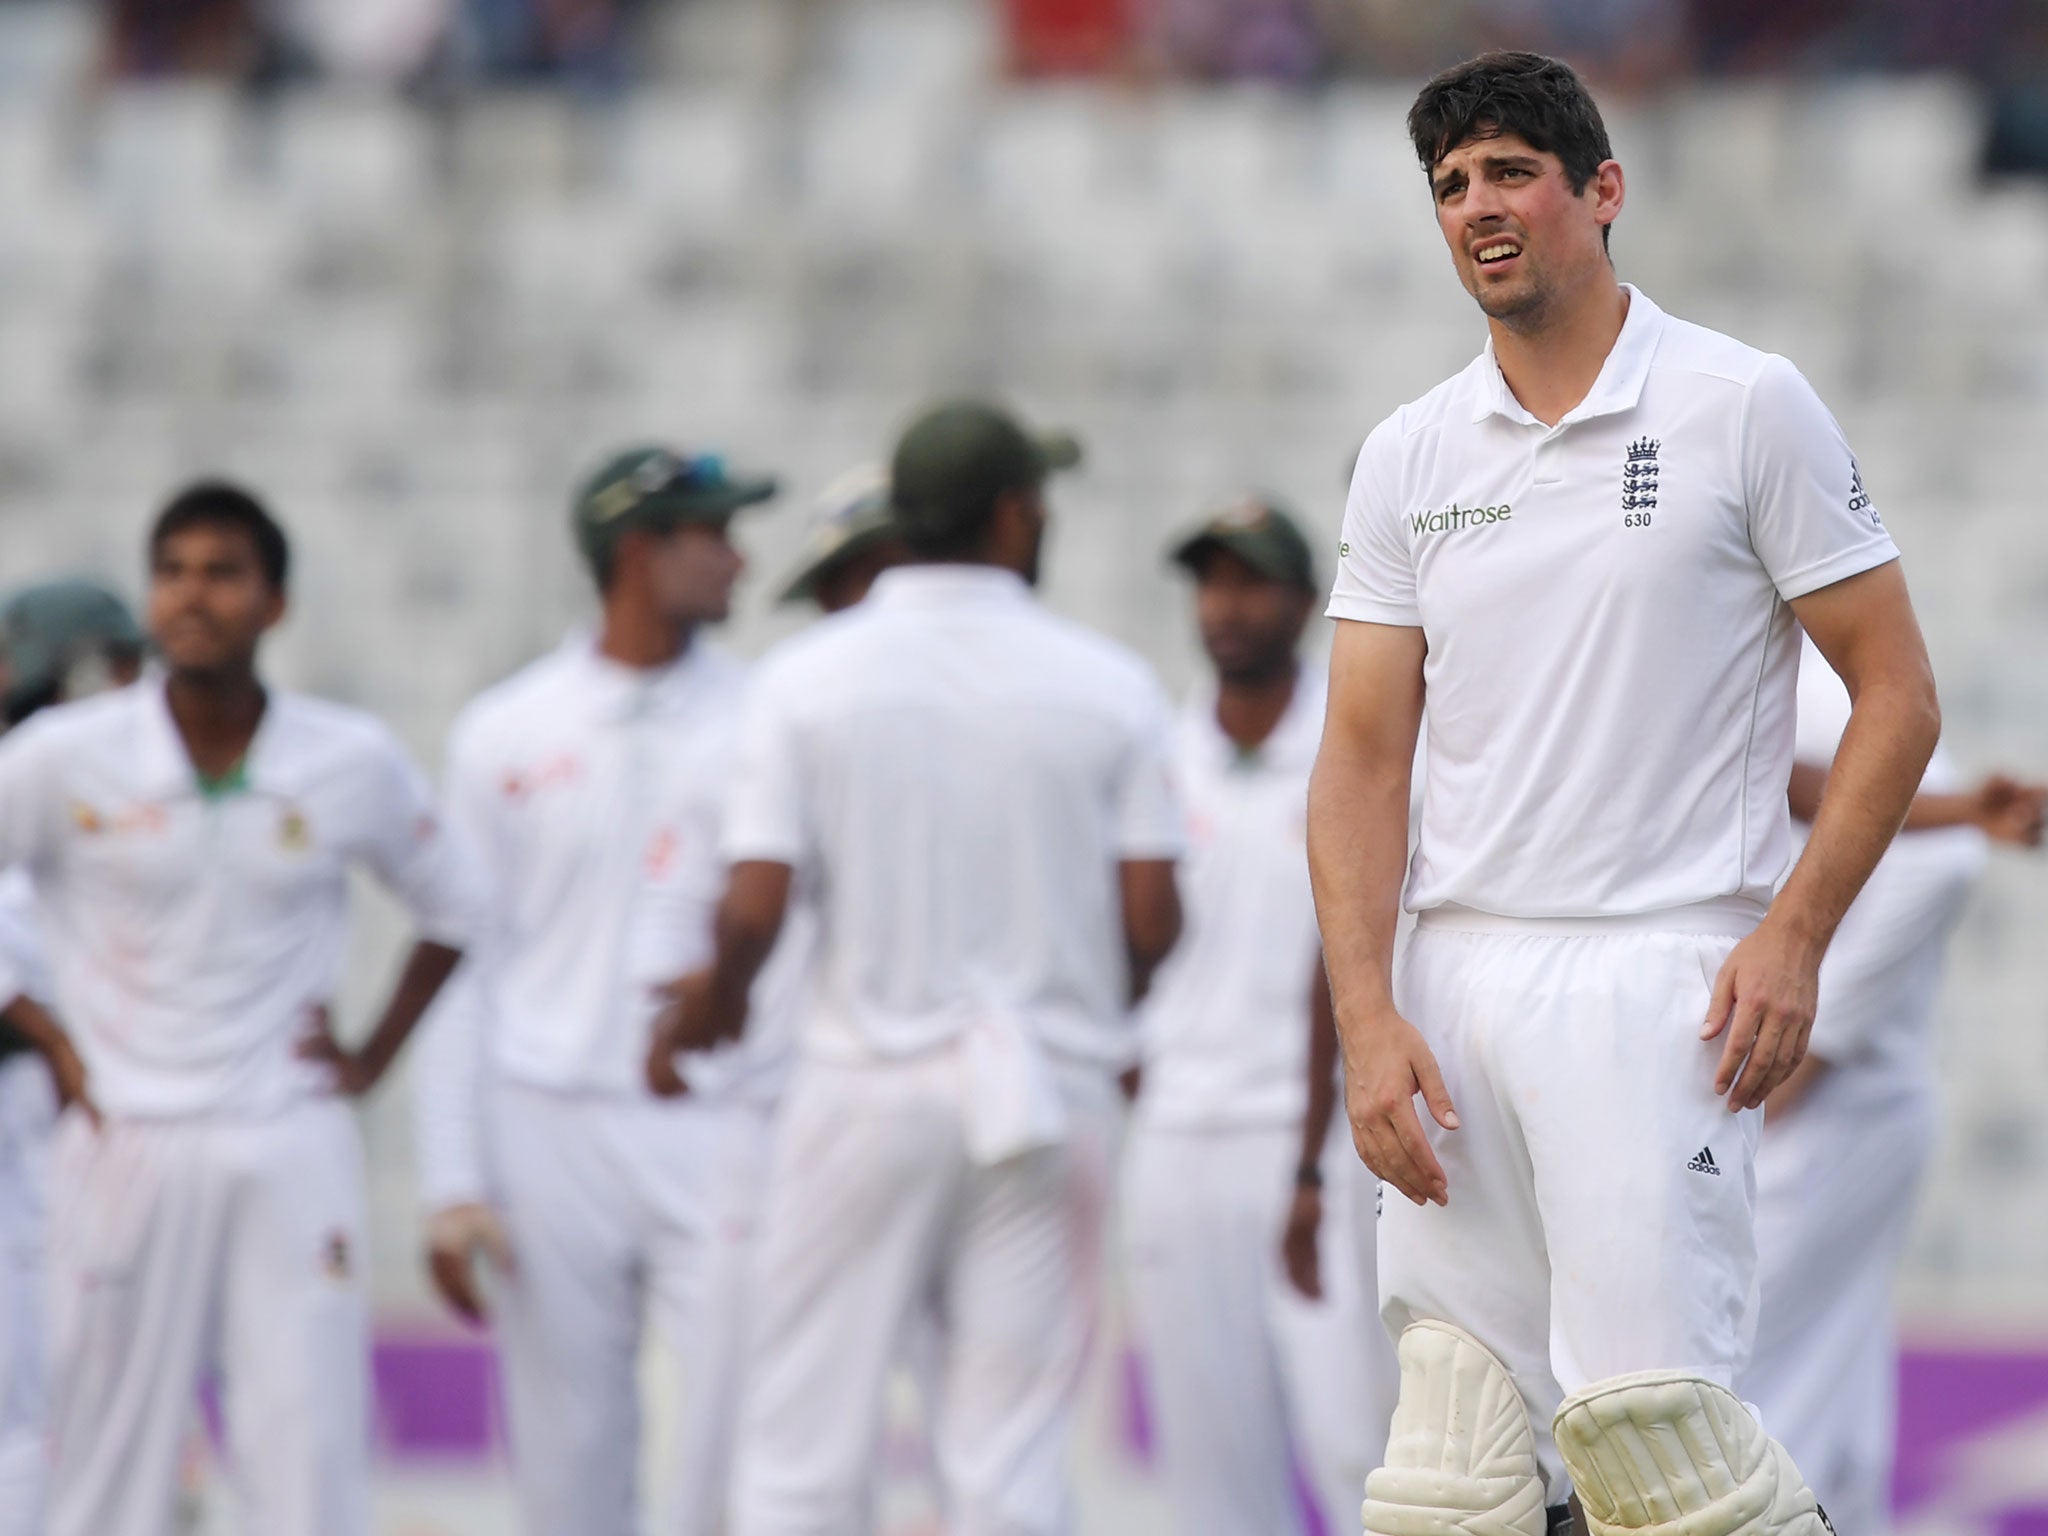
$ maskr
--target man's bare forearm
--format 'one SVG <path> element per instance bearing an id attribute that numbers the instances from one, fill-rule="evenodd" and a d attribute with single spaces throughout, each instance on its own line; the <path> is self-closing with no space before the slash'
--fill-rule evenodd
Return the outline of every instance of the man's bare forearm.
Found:
<path id="1" fill-rule="evenodd" d="M 373 1079 L 380 1079 L 394 1062 L 419 1021 L 463 959 L 461 950 L 432 941 L 422 940 L 413 945 L 382 1015 L 358 1053 L 370 1070 Z"/>
<path id="2" fill-rule="evenodd" d="M 1310 869 L 1338 1031 L 1342 1040 L 1347 1020 L 1392 1009 L 1392 961 L 1399 902 L 1408 856 L 1408 812 L 1412 758 L 1382 759 L 1327 736 L 1310 783 L 1308 834 Z"/>
<path id="3" fill-rule="evenodd" d="M 1823 949 L 1905 819 L 1939 735 L 1940 716 L 1931 678 L 1875 679 L 1860 689 L 1814 816 L 1812 831 L 1803 854 L 1774 903 L 1770 914 Z"/>

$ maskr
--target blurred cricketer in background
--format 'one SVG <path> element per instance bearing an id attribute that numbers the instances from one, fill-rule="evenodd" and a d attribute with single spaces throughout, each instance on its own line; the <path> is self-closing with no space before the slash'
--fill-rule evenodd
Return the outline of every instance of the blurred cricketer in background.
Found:
<path id="1" fill-rule="evenodd" d="M 1808 1055 L 1770 1098 L 1758 1163 L 1759 1329 L 1743 1389 L 1787 1447 L 1840 1531 L 1877 1535 L 1886 1528 L 1896 1421 L 1897 1361 L 1891 1289 L 1936 1133 L 1935 1008 L 1946 949 L 1982 871 L 1987 841 L 2036 848 L 2042 839 L 2044 789 L 1999 773 L 1968 785 L 1945 753 L 1937 749 L 1898 836 L 1843 919 L 1820 970 L 1818 1003 Z M 1791 805 L 1802 836 L 1816 821 L 1851 711 L 1849 694 L 1810 642 L 1803 649 Z"/>
<path id="2" fill-rule="evenodd" d="M 1167 707 L 1151 670 L 1128 651 L 1046 612 L 1032 596 L 1046 523 L 1043 480 L 1074 455 L 1071 442 L 1035 438 L 996 408 L 961 402 L 930 411 L 905 432 L 891 462 L 892 497 L 914 563 L 884 573 L 866 601 L 781 645 L 757 668 L 747 705 L 725 846 L 735 864 L 718 919 L 716 961 L 682 992 L 674 1038 L 702 1043 L 741 1031 L 751 982 L 781 927 L 797 871 L 819 874 L 821 958 L 767 1195 L 732 1520 L 736 1536 L 839 1536 L 867 1529 L 886 1378 L 906 1324 L 937 1297 L 945 1360 L 936 1436 L 946 1527 L 959 1536 L 1052 1536 L 1072 1529 L 1067 1436 L 1099 1290 L 1102 1223 L 1120 1103 L 1115 1079 L 1133 1058 L 1127 1006 L 1179 932 L 1173 869 L 1182 834 L 1167 761 Z"/>
<path id="3" fill-rule="evenodd" d="M 1175 760 L 1189 827 L 1180 880 L 1187 927 L 1141 1005 L 1142 1077 L 1126 1158 L 1123 1215 L 1136 1329 L 1143 1344 L 1163 1482 L 1177 1536 L 1271 1536 L 1300 1527 L 1293 1453 L 1299 1447 L 1328 1531 L 1349 1525 L 1366 1474 L 1379 1463 L 1396 1386 L 1392 1349 L 1377 1319 L 1376 1274 L 1359 1266 L 1360 1185 L 1371 1182 L 1344 1138 L 1326 1158 L 1335 1116 L 1337 1051 L 1305 858 L 1307 784 L 1322 726 L 1326 679 L 1295 654 L 1318 592 L 1309 545 L 1285 511 L 1255 500 L 1212 519 L 1174 547 L 1171 559 L 1194 575 L 1196 620 L 1216 677 L 1191 698 L 1175 730 Z"/>
<path id="4" fill-rule="evenodd" d="M 685 1097 L 656 1098 L 643 1078 L 662 985 L 708 957 L 712 905 L 724 881 L 717 843 L 745 668 L 704 638 L 703 627 L 726 619 L 742 561 L 728 534 L 734 515 L 774 494 L 771 479 L 732 474 L 718 458 L 644 448 L 616 455 L 586 484 L 572 511 L 576 541 L 601 593 L 602 622 L 474 700 L 452 728 L 445 793 L 451 828 L 490 893 L 474 962 L 429 1026 L 416 1105 L 432 1275 L 451 1306 L 474 1320 L 484 1313 L 473 1258 L 487 1254 L 503 1271 L 498 1304 L 520 1506 L 531 1536 L 630 1536 L 642 1528 L 637 1467 L 641 1447 L 638 1360 L 648 1318 L 656 1318 L 683 1390 L 672 1468 L 678 1502 L 661 1529 L 710 1536 L 720 1529 L 743 1335 L 742 1312 L 770 1117 L 788 1058 L 788 998 L 762 999 L 745 1045 L 690 1064 Z"/>
<path id="5" fill-rule="evenodd" d="M 1575 1492 L 1592 1532 L 1823 1533 L 1825 1522 L 1792 1461 L 1732 1391 L 1755 1330 L 1754 1158 L 1763 1102 L 1803 1056 L 1827 942 L 1903 817 L 1939 730 L 1933 680 L 1898 560 L 1837 424 L 1791 364 L 1670 316 L 1617 278 L 1605 246 L 1625 192 L 1597 107 L 1568 66 L 1530 54 L 1490 54 L 1435 77 L 1416 98 L 1408 124 L 1457 273 L 1488 318 L 1489 344 L 1471 366 L 1375 427 L 1359 457 L 1342 531 L 1328 722 L 1311 789 L 1310 855 L 1359 1151 L 1393 1189 L 1379 1230 L 1382 1315 L 1400 1338 L 1401 1386 L 1385 1466 L 1367 1481 L 1366 1529 L 1407 1536 L 1462 1520 L 1543 1536 L 1547 1509 Z M 1801 626 L 1848 685 L 1856 704 L 1805 851 L 1794 868 L 1787 807 Z M 1423 719 L 1429 732 L 1419 842 L 1408 860 L 1408 781 Z M 1419 919 L 1394 973 L 1395 915 L 1403 900 Z"/>
<path id="6" fill-rule="evenodd" d="M 860 466 L 837 478 L 818 498 L 811 529 L 797 567 L 779 597 L 783 604 L 811 601 L 826 615 L 837 613 L 863 600 L 881 572 L 904 562 L 908 552 L 897 529 L 890 503 L 887 473 L 878 466 Z"/>
<path id="7" fill-rule="evenodd" d="M 35 920 L 33 886 L 19 867 L 0 873 L 0 1536 L 37 1536 L 42 1531 L 46 1460 L 47 1347 L 43 1321 L 45 1192 L 49 1139 L 60 1108 L 75 1104 L 92 1116 L 83 1066 L 71 1041 L 47 1010 L 52 991 Z M 134 682 L 142 663 L 143 635 L 124 602 L 94 581 L 70 579 L 33 584 L 0 603 L 0 704 L 11 727 L 46 706 L 70 702 Z"/>
<path id="8" fill-rule="evenodd" d="M 77 1040 L 104 1125 L 75 1108 L 59 1124 L 50 1180 L 52 1536 L 165 1536 L 172 1528 L 179 1451 L 200 1377 L 217 1366 L 244 1530 L 359 1536 L 368 1530 L 368 1403 L 362 1159 L 348 1096 L 374 1087 L 459 959 L 473 922 L 472 900 L 421 778 L 383 726 L 359 712 L 266 686 L 255 669 L 262 638 L 286 614 L 287 539 L 266 510 L 242 489 L 211 481 L 184 490 L 161 512 L 150 534 L 149 631 L 166 670 L 131 688 L 44 711 L 0 744 L 0 864 L 27 868 L 48 952 L 57 1015 Z M 407 904 L 422 935 L 366 1044 L 346 1051 L 325 1032 L 325 1004 L 339 982 L 346 937 L 348 870 L 369 870 Z"/>

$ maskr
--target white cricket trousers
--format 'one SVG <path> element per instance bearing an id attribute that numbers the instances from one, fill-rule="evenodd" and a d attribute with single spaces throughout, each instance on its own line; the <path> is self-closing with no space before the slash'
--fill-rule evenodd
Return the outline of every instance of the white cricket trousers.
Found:
<path id="1" fill-rule="evenodd" d="M 1313 1302 L 1297 1293 L 1285 1273 L 1279 1245 L 1292 1198 L 1301 1135 L 1295 1126 L 1185 1130 L 1150 1128 L 1141 1119 L 1127 1143 L 1123 1214 L 1134 1322 L 1144 1353 L 1156 1441 L 1158 1474 L 1177 1536 L 1277 1536 L 1302 1529 L 1293 1473 L 1297 1450 L 1330 1532 L 1353 1524 L 1367 1474 L 1380 1463 L 1399 1379 L 1393 1351 L 1377 1315 L 1374 1274 L 1360 1269 L 1356 1181 L 1368 1178 L 1345 1136 L 1323 1159 L 1327 1182 L 1318 1247 L 1324 1298 Z"/>
<path id="2" fill-rule="evenodd" d="M 642 1530 L 638 1462 L 642 1444 L 638 1359 L 650 1316 L 666 1350 L 680 1412 L 669 1456 L 675 1503 L 654 1527 L 669 1536 L 713 1536 L 723 1529 L 749 1278 L 771 1116 L 761 1106 L 715 1099 L 569 1094 L 500 1082 L 492 1091 L 489 1148 L 492 1190 L 513 1248 L 517 1272 L 500 1291 L 495 1319 L 506 1381 L 517 1496 L 528 1536 L 635 1536 Z"/>
<path id="3" fill-rule="evenodd" d="M 1548 1426 L 1564 1395 L 1608 1377 L 1648 1369 L 1682 1369 L 1731 1388 L 1748 1355 L 1756 1320 L 1755 1159 L 1761 1112 L 1732 1115 L 1712 1087 L 1722 1042 L 1699 1040 L 1714 977 L 1745 923 L 1744 914 L 1705 907 L 1640 919 L 1512 921 L 1441 909 L 1424 914 L 1406 948 L 1396 985 L 1397 1004 L 1433 1049 L 1462 1127 L 1445 1132 L 1416 1104 L 1448 1182 L 1448 1205 L 1417 1207 L 1389 1188 L 1379 1229 L 1381 1310 L 1391 1335 L 1426 1317 L 1469 1330 L 1507 1365 L 1526 1401 L 1553 1503 L 1570 1490 Z"/>
<path id="4" fill-rule="evenodd" d="M 780 1123 L 763 1228 L 733 1511 L 733 1536 L 857 1536 L 869 1528 L 886 1386 L 908 1324 L 936 1308 L 943 1353 L 934 1438 L 947 1536 L 1063 1536 L 1072 1530 L 1068 1456 L 1071 1417 L 1098 1306 L 1104 1215 L 1121 1106 L 1112 1077 L 1098 1069 L 1055 1067 L 1064 1137 L 984 1166 L 967 1155 L 967 1069 L 962 1051 L 947 1049 L 909 1061 L 869 1066 L 802 1064 Z"/>
<path id="5" fill-rule="evenodd" d="M 49 1139 L 56 1113 L 48 1072 L 39 1056 L 21 1055 L 0 1066 L 0 1536 L 42 1536 L 46 1451 L 47 1344 L 43 1324 L 45 1190 Z"/>
<path id="6" fill-rule="evenodd" d="M 362 1155 L 352 1111 L 338 1100 L 308 1100 L 263 1119 L 111 1120 L 97 1133 L 78 1112 L 66 1113 L 58 1129 L 53 1161 L 49 1234 L 53 1360 L 50 1536 L 169 1536 L 173 1529 L 178 1467 L 200 1377 L 212 1366 L 221 1372 L 231 1485 L 242 1531 L 315 1536 L 365 1536 L 368 1531 L 368 1383 Z"/>

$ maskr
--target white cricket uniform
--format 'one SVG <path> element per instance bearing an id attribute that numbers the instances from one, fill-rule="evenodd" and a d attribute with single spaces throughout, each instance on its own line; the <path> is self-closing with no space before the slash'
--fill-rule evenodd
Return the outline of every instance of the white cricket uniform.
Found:
<path id="1" fill-rule="evenodd" d="M 49 1136 L 56 1119 L 56 1098 L 46 1065 L 39 1055 L 25 1051 L 0 1061 L 0 1536 L 36 1536 L 42 1529 L 46 1452 L 47 1355 L 42 1318 L 45 1194 Z M 24 996 L 46 1000 L 50 994 L 34 921 L 32 888 L 24 870 L 0 870 L 0 1008 Z"/>
<path id="2" fill-rule="evenodd" d="M 0 742 L 0 864 L 23 864 L 32 878 L 58 1012 L 77 1042 L 107 1123 L 97 1135 L 80 1114 L 59 1124 L 50 1182 L 51 1536 L 163 1536 L 172 1529 L 178 1459 L 200 1375 L 219 1368 L 244 1529 L 358 1536 L 367 1530 L 367 1357 L 362 1160 L 353 1117 L 315 1065 L 296 1056 L 315 1008 L 334 996 L 345 956 L 348 867 L 363 865 L 406 902 L 423 937 L 460 947 L 472 921 L 469 889 L 438 826 L 426 786 L 384 727 L 353 709 L 272 690 L 237 789 L 203 793 L 154 676 L 126 689 L 42 712 Z"/>
<path id="3" fill-rule="evenodd" d="M 1311 1303 L 1286 1279 L 1280 1251 L 1307 1104 L 1309 1001 L 1321 954 L 1305 853 L 1307 783 L 1321 736 L 1327 680 L 1304 668 L 1285 713 L 1258 749 L 1244 753 L 1217 725 L 1215 690 L 1202 690 L 1183 712 L 1175 733 L 1175 761 L 1187 817 L 1187 855 L 1180 872 L 1185 930 L 1140 1009 L 1143 1079 L 1127 1151 L 1123 1214 L 1136 1325 L 1145 1352 L 1163 1487 L 1178 1536 L 1270 1536 L 1301 1528 L 1293 1474 L 1296 1449 L 1330 1531 L 1351 1522 L 1368 1472 L 1379 1464 L 1399 1379 L 1391 1348 L 1377 1322 L 1374 1271 L 1358 1267 L 1356 1182 L 1369 1178 L 1346 1137 L 1334 1134 L 1322 1165 L 1329 1185 L 1319 1246 L 1324 1299 Z"/>
<path id="4" fill-rule="evenodd" d="M 1753 1158 L 1760 1114 L 1731 1116 L 1712 1088 L 1721 1043 L 1698 1039 L 1718 966 L 1765 910 L 1792 852 L 1786 791 L 1793 751 L 1798 638 L 1788 601 L 1896 558 L 1837 425 L 1792 365 L 1660 311 L 1633 288 L 1625 323 L 1589 394 L 1553 428 L 1516 401 L 1488 348 L 1472 365 L 1377 426 L 1362 451 L 1350 494 L 1331 616 L 1424 630 L 1427 746 L 1421 821 L 1404 899 L 1419 921 L 1396 972 L 1397 1001 L 1434 1049 L 1463 1128 L 1425 1127 L 1449 1180 L 1447 1208 L 1387 1200 L 1380 1232 L 1382 1314 L 1394 1332 L 1425 1316 L 1466 1327 L 1506 1363 L 1523 1389 L 1554 1499 L 1567 1487 L 1547 1426 L 1563 1394 L 1636 1369 L 1681 1368 L 1728 1386 L 1747 1355 L 1754 1326 Z"/>
<path id="5" fill-rule="evenodd" d="M 958 1536 L 1037 1536 L 1071 1529 L 1066 1436 L 1098 1294 L 1102 1222 L 1120 1102 L 1114 1076 L 1133 1060 L 1117 864 L 1175 856 L 1182 838 L 1167 762 L 1168 709 L 1151 671 L 1124 649 L 1044 611 L 1017 576 L 992 568 L 944 565 L 888 571 L 865 602 L 785 643 L 758 667 L 744 727 L 725 846 L 732 859 L 776 861 L 816 872 L 822 939 L 797 1073 L 779 1132 L 764 1224 L 734 1504 L 734 1536 L 841 1536 L 866 1529 L 886 1377 L 908 1321 L 935 1301 L 946 1343 L 936 1438 L 948 1529 Z"/>
<path id="6" fill-rule="evenodd" d="M 662 1529 L 714 1536 L 722 1513 L 743 1336 L 740 1321 L 771 1113 L 791 1055 L 786 969 L 778 960 L 757 992 L 758 1023 L 743 1046 L 688 1062 L 689 1095 L 657 1100 L 644 1082 L 659 985 L 704 963 L 722 871 L 717 836 L 745 674 L 739 662 L 700 639 L 671 666 L 636 670 L 610 660 L 580 635 L 473 701 L 451 731 L 446 799 L 451 825 L 490 892 L 477 960 L 429 1025 L 416 1104 L 424 1192 L 430 1209 L 485 1199 L 502 1213 L 518 1266 L 497 1306 L 524 1523 L 534 1535 L 629 1536 L 640 1528 L 638 1362 L 645 1318 L 651 1311 L 683 1387 L 674 1470 L 678 1503 Z"/>
<path id="7" fill-rule="evenodd" d="M 1886 1528 L 1897 1394 L 1892 1282 L 1936 1132 L 1935 1009 L 1946 948 L 1986 859 L 1986 838 L 1974 827 L 1900 833 L 1845 917 L 1823 963 L 1811 1050 L 1829 1065 L 1797 1108 L 1767 1126 L 1759 1155 L 1757 1237 L 1762 1287 L 1757 1346 L 1743 1385 L 1772 1431 L 1785 1444 L 1838 1529 L 1876 1536 Z M 1847 691 L 1809 641 L 1801 665 L 1798 758 L 1817 767 L 1831 763 L 1850 713 Z M 1964 783 L 1944 753 L 1937 751 L 1921 787 L 1935 793 L 1960 791 Z"/>

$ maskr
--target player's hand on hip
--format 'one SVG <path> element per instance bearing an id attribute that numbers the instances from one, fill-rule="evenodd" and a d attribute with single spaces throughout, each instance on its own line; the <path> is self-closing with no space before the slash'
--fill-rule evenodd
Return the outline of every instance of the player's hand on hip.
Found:
<path id="1" fill-rule="evenodd" d="M 1298 1185 L 1294 1192 L 1281 1242 L 1283 1262 L 1290 1282 L 1299 1294 L 1311 1300 L 1320 1300 L 1324 1294 L 1320 1279 L 1319 1236 L 1322 1213 L 1321 1190 L 1310 1185 Z"/>
<path id="2" fill-rule="evenodd" d="M 481 1202 L 466 1202 L 437 1211 L 428 1221 L 426 1256 L 430 1275 L 438 1293 L 454 1311 L 468 1321 L 481 1324 L 487 1316 L 477 1265 L 479 1256 L 508 1278 L 515 1271 L 512 1247 L 493 1208 Z"/>
<path id="3" fill-rule="evenodd" d="M 1413 1101 L 1420 1093 L 1439 1126 L 1454 1131 L 1460 1124 L 1435 1058 L 1418 1029 L 1397 1014 L 1389 1013 L 1346 1034 L 1346 1109 L 1357 1150 L 1370 1171 L 1414 1203 L 1448 1204 L 1447 1178 L 1428 1141 Z"/>
<path id="4" fill-rule="evenodd" d="M 677 1097 L 689 1091 L 676 1059 L 684 1050 L 708 1048 L 713 1040 L 705 1039 L 708 992 L 706 972 L 691 972 L 652 989 L 660 1007 L 652 1031 L 646 1065 L 647 1085 L 659 1097 Z"/>
<path id="5" fill-rule="evenodd" d="M 1759 1106 L 1803 1061 L 1815 1016 L 1822 946 L 1769 917 L 1735 946 L 1717 975 L 1701 1035 L 1704 1041 L 1726 1036 L 1715 1079 L 1715 1093 L 1726 1096 L 1731 1113 Z"/>
<path id="6" fill-rule="evenodd" d="M 59 1036 L 44 1053 L 52 1078 L 60 1107 L 66 1109 L 77 1107 L 96 1131 L 103 1126 L 102 1114 L 91 1095 L 87 1069 L 67 1036 Z"/>
<path id="7" fill-rule="evenodd" d="M 325 1004 L 315 1004 L 309 1011 L 307 1028 L 295 1051 L 300 1058 L 318 1063 L 326 1070 L 333 1091 L 347 1097 L 361 1097 L 374 1088 L 383 1075 L 385 1064 L 371 1060 L 366 1053 L 348 1051 L 334 1036 L 330 1011 Z"/>

